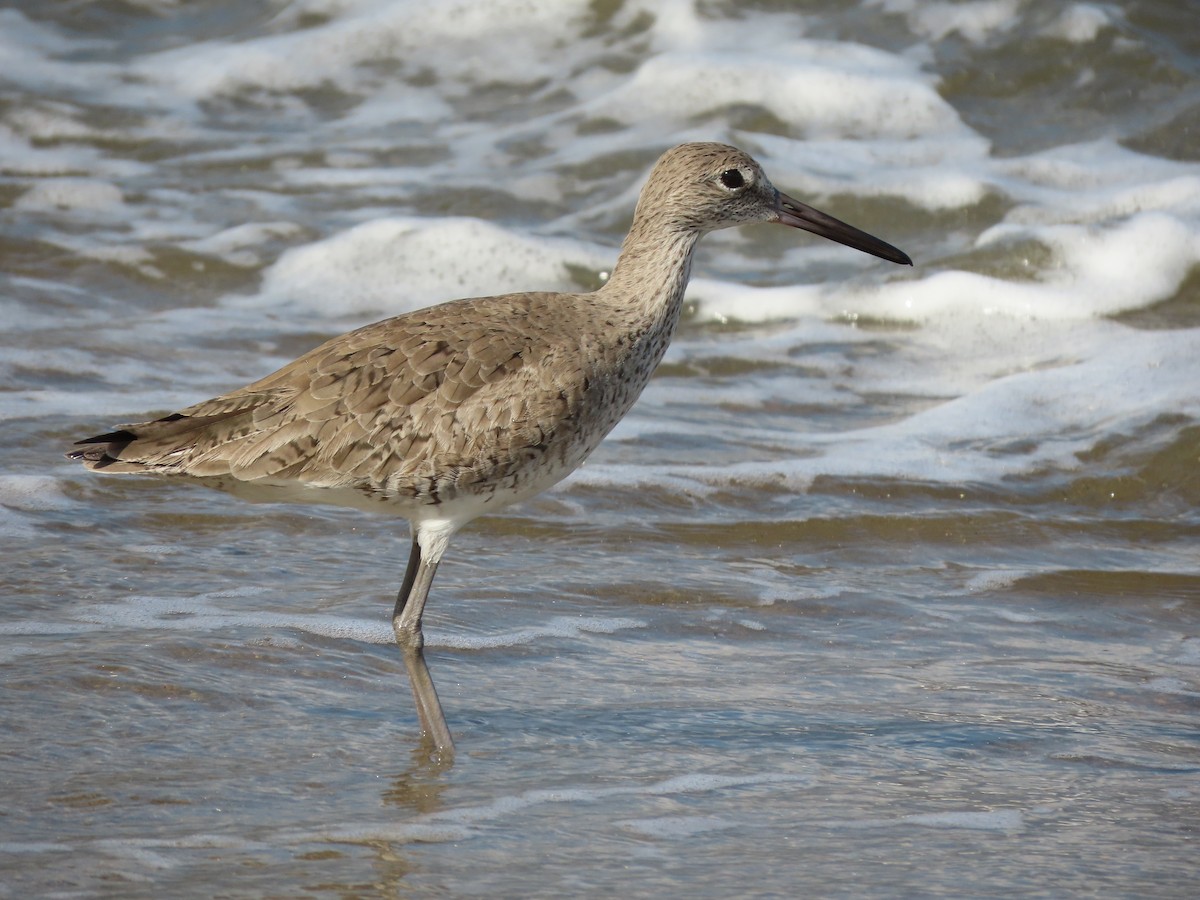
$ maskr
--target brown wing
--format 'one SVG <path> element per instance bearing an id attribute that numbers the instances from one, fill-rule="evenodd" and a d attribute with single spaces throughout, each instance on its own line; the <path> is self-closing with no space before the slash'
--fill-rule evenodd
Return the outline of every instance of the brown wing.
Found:
<path id="1" fill-rule="evenodd" d="M 331 340 L 258 382 L 152 422 L 122 426 L 119 430 L 80 442 L 88 447 L 70 454 L 97 471 L 227 476 L 240 480 L 293 479 L 319 486 L 375 488 L 455 470 L 508 467 L 548 441 L 551 432 L 569 418 L 584 389 L 584 361 L 578 358 L 581 332 L 571 327 L 573 298 L 541 294 L 522 294 L 455 302 L 378 322 Z"/>

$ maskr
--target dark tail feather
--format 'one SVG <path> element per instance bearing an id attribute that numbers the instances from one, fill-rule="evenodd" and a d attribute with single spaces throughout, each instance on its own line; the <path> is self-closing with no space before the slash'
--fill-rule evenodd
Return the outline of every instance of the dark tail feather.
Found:
<path id="1" fill-rule="evenodd" d="M 100 470 L 119 464 L 118 470 L 124 472 L 151 471 L 163 465 L 162 456 L 186 447 L 191 441 L 184 438 L 207 424 L 229 418 L 246 411 L 234 409 L 208 416 L 192 416 L 176 413 L 145 423 L 121 426 L 116 430 L 77 441 L 76 445 L 84 448 L 67 452 L 67 458 L 82 461 L 89 469 Z M 138 443 L 129 459 L 123 457 L 130 444 Z"/>
<path id="2" fill-rule="evenodd" d="M 77 441 L 75 445 L 86 445 L 84 449 L 69 451 L 66 458 L 84 461 L 91 469 L 102 469 L 118 461 L 120 452 L 138 437 L 134 433 L 123 429 Z"/>
<path id="3" fill-rule="evenodd" d="M 75 442 L 76 446 L 93 444 L 122 442 L 127 443 L 137 438 L 135 434 L 125 429 L 115 431 L 80 440 Z M 75 451 L 75 453 L 81 453 L 85 451 Z"/>

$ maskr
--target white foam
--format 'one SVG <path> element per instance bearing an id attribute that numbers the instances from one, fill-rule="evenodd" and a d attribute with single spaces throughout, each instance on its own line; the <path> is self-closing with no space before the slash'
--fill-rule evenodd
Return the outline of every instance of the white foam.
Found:
<path id="1" fill-rule="evenodd" d="M 599 252 L 578 241 L 528 238 L 481 220 L 464 218 L 441 219 L 385 218 L 354 227 L 317 242 L 286 251 L 265 275 L 261 292 L 252 299 L 230 299 L 231 304 L 273 308 L 294 307 L 331 316 L 384 311 L 395 314 L 456 297 L 524 290 L 564 290 L 572 287 L 568 263 L 590 267 L 601 265 Z"/>
<path id="2" fill-rule="evenodd" d="M 987 592 L 1006 589 L 1033 573 L 1028 570 L 997 568 L 973 574 L 967 581 L 965 585 L 966 589 L 972 592 Z"/>
<path id="3" fill-rule="evenodd" d="M 1055 251 L 1054 265 L 1037 284 L 1005 282 L 989 291 L 989 310 L 1001 309 L 1034 317 L 1078 315 L 1080 298 L 1089 298 L 1085 310 L 1090 314 L 1107 314 L 1150 305 L 1175 294 L 1193 266 L 1200 263 L 1200 235 L 1187 223 L 1176 217 L 1159 213 L 1141 213 L 1102 228 L 1073 225 L 1033 226 L 997 226 L 980 236 L 979 246 L 1011 240 L 1014 236 L 1038 240 Z M 1200 198 L 1200 178 L 1194 182 Z"/>
<path id="4" fill-rule="evenodd" d="M 1075 3 L 1062 10 L 1058 17 L 1045 28 L 1043 32 L 1047 37 L 1056 38 L 1073 43 L 1089 43 L 1095 40 L 1101 31 L 1112 24 L 1112 13 L 1101 7 L 1086 3 Z"/>
<path id="5" fill-rule="evenodd" d="M 809 137 L 908 138 L 921 135 L 959 132 L 960 119 L 913 62 L 873 48 L 841 42 L 800 41 L 789 44 L 756 48 L 753 52 L 717 51 L 657 54 L 646 60 L 631 79 L 587 105 L 588 113 L 634 123 L 649 120 L 678 123 L 731 106 L 743 104 L 749 96 L 780 119 L 801 128 Z"/>
<path id="6" fill-rule="evenodd" d="M 900 198 L 918 208 L 936 212 L 973 205 L 1000 188 L 996 183 L 988 142 L 959 123 L 946 123 L 945 131 L 922 135 L 919 140 L 905 140 L 888 137 L 810 137 L 802 142 L 775 135 L 755 135 L 755 143 L 763 149 L 772 181 L 783 190 L 815 199 L 827 194 L 846 194 L 858 196 L 886 196 Z"/>
<path id="7" fill-rule="evenodd" d="M 997 34 L 1013 28 L 1018 22 L 1018 0 L 970 0 L 966 2 L 931 2 L 927 0 L 869 0 L 867 5 L 877 7 L 888 13 L 905 15 L 911 30 L 932 41 L 939 41 L 952 34 L 958 34 L 973 44 L 982 44 Z"/>
<path id="8" fill-rule="evenodd" d="M 1000 607 L 993 612 L 999 619 L 1016 624 L 1026 625 L 1035 624 L 1042 624 L 1054 621 L 1051 617 L 1039 614 L 1024 612 L 1020 612 Z"/>
<path id="9" fill-rule="evenodd" d="M 1170 211 L 1193 216 L 1198 212 L 1197 191 L 1194 182 L 1200 173 L 1196 165 L 1152 156 L 1123 147 L 1114 139 L 1102 139 L 1083 143 L 1059 145 L 1030 155 L 988 161 L 989 168 L 999 187 L 1022 202 L 1005 216 L 1005 221 L 1025 223 L 1096 222 L 1150 210 Z"/>
<path id="10" fill-rule="evenodd" d="M 89 88 L 111 79 L 119 70 L 116 66 L 76 60 L 66 65 L 53 58 L 89 49 L 94 50 L 105 45 L 106 41 L 64 36 L 51 27 L 32 21 L 16 8 L 0 9 L 0 59 L 4 59 L 6 80 L 41 90 Z"/>
<path id="11" fill-rule="evenodd" d="M 88 147 L 62 146 L 37 146 L 25 136 L 16 132 L 10 125 L 0 123 L 0 154 L 3 158 L 6 172 L 27 177 L 48 177 L 77 175 L 80 171 L 98 175 L 131 175 L 146 168 L 142 164 L 105 157 L 95 150 Z"/>
<path id="12" fill-rule="evenodd" d="M 762 606 L 771 606 L 783 602 L 794 602 L 799 603 L 826 600 L 838 597 L 844 591 L 841 585 L 828 583 L 812 584 L 800 579 L 793 579 L 781 582 L 778 586 L 763 589 L 758 592 L 757 603 Z"/>
<path id="13" fill-rule="evenodd" d="M 136 73 L 198 100 L 250 90 L 282 92 L 328 85 L 351 91 L 360 88 L 365 66 L 383 61 L 408 60 L 415 72 L 426 65 L 463 83 L 486 73 L 492 78 L 530 81 L 558 73 L 549 51 L 559 30 L 574 32 L 589 9 L 585 0 L 500 0 L 484 5 L 462 0 L 431 5 L 411 0 L 312 0 L 290 4 L 278 20 L 283 27 L 278 33 L 233 41 L 211 41 L 179 47 L 144 57 L 133 66 Z M 326 20 L 310 27 L 293 27 L 308 16 Z"/>
<path id="14" fill-rule="evenodd" d="M 120 189 L 112 183 L 93 179 L 64 177 L 40 180 L 22 194 L 14 203 L 14 207 L 27 212 L 51 210 L 71 210 L 77 213 L 89 213 L 102 212 L 109 214 L 124 204 L 124 198 Z"/>
<path id="15" fill-rule="evenodd" d="M 295 235 L 302 231 L 302 226 L 292 222 L 250 222 L 222 230 L 202 238 L 181 241 L 179 246 L 198 254 L 215 256 L 232 265 L 244 267 L 255 267 L 262 264 L 263 258 L 257 248 L 270 241 Z"/>
<path id="16" fill-rule="evenodd" d="M 1090 317 L 1145 307 L 1174 295 L 1200 257 L 1200 237 L 1188 222 L 1172 216 L 1146 212 L 1101 228 L 1069 225 L 1011 227 L 1003 224 L 988 231 L 979 239 L 979 247 L 1022 239 L 1033 239 L 1052 250 L 1053 259 L 1048 270 L 1033 273 L 1038 280 L 1015 280 L 956 270 L 938 272 L 921 279 L 903 278 L 884 283 L 846 281 L 835 286 L 799 289 L 796 295 L 804 298 L 802 305 L 902 321 L 924 321 L 971 312 L 985 316 L 998 314 L 1029 319 Z"/>

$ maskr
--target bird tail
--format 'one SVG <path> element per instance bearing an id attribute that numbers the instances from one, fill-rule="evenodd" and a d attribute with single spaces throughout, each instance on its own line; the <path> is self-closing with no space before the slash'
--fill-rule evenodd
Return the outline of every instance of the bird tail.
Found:
<path id="1" fill-rule="evenodd" d="M 81 461 L 88 469 L 110 473 L 175 474 L 183 470 L 187 462 L 205 449 L 201 445 L 210 441 L 213 431 L 209 426 L 241 416 L 249 417 L 250 410 L 234 409 L 214 415 L 190 415 L 175 413 L 153 421 L 119 426 L 116 430 L 77 441 L 75 445 L 82 448 L 66 453 L 67 458 Z M 229 434 L 229 425 L 235 431 L 238 424 L 229 421 L 224 433 Z"/>

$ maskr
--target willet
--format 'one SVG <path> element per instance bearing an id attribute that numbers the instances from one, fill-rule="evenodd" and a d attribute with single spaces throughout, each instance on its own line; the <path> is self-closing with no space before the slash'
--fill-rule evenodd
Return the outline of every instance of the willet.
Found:
<path id="1" fill-rule="evenodd" d="M 151 422 L 119 426 L 118 430 L 81 441 L 85 448 L 68 454 L 98 472 L 186 476 L 226 490 L 282 499 L 320 500 L 384 509 L 409 519 L 412 548 L 393 614 L 394 630 L 410 676 L 423 734 L 438 752 L 450 753 L 454 746 L 423 655 L 422 615 L 436 570 L 452 535 L 469 521 L 546 490 L 577 468 L 633 405 L 657 367 L 677 326 L 696 242 L 706 232 L 742 224 L 772 222 L 802 229 L 896 263 L 912 265 L 903 251 L 777 191 L 752 157 L 735 148 L 716 143 L 689 143 L 672 148 L 659 159 L 640 195 L 631 228 L 609 280 L 594 293 L 521 293 L 454 301 L 380 321 L 332 339 L 262 380 Z"/>

